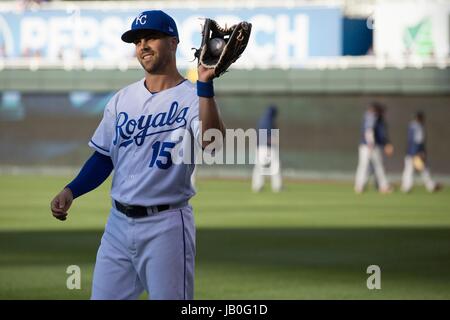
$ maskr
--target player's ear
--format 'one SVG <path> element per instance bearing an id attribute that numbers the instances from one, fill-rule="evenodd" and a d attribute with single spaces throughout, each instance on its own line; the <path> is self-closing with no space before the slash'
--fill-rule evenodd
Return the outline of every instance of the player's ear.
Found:
<path id="1" fill-rule="evenodd" d="M 170 47 L 172 51 L 176 51 L 178 45 L 178 41 L 176 37 L 171 37 L 170 40 Z"/>

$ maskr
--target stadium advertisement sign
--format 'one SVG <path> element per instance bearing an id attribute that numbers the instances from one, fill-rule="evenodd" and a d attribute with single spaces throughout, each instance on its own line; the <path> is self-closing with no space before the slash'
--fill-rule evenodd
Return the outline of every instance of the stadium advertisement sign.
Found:
<path id="1" fill-rule="evenodd" d="M 384 3 L 377 6 L 374 16 L 375 25 L 374 36 L 374 48 L 377 56 L 400 60 L 406 57 L 427 58 L 427 57 L 444 58 L 448 57 L 450 53 L 450 4 L 446 3 L 431 3 L 427 2 L 410 4 L 394 2 L 395 3 Z"/>
<path id="2" fill-rule="evenodd" d="M 253 25 L 253 33 L 245 55 L 237 63 L 242 67 L 269 67 L 273 65 L 300 66 L 310 57 L 322 57 L 339 56 L 342 52 L 342 10 L 337 7 L 326 7 L 308 6 L 289 8 L 248 8 L 242 9 L 216 8 L 200 9 L 172 8 L 165 10 L 176 19 L 180 35 L 180 41 L 178 61 L 182 65 L 189 65 L 193 57 L 192 47 L 198 47 L 200 43 L 201 17 L 210 17 L 229 25 L 241 20 L 250 21 Z M 88 58 L 113 62 L 133 57 L 133 46 L 125 45 L 120 39 L 121 34 L 128 29 L 136 15 L 146 9 L 136 8 L 123 10 L 115 9 L 102 10 L 82 9 L 75 7 L 68 7 L 69 9 L 14 12 L 0 11 L 0 49 L 4 58 L 37 57 L 53 60 Z"/>

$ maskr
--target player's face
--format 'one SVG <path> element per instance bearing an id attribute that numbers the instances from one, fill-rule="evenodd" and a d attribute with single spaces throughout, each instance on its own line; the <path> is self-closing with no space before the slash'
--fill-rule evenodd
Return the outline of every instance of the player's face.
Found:
<path id="1" fill-rule="evenodd" d="M 136 57 L 142 66 L 148 73 L 155 74 L 164 73 L 167 67 L 175 57 L 176 41 L 172 38 L 158 32 L 151 32 L 153 33 L 148 33 L 137 38 L 134 42 L 136 49 Z"/>

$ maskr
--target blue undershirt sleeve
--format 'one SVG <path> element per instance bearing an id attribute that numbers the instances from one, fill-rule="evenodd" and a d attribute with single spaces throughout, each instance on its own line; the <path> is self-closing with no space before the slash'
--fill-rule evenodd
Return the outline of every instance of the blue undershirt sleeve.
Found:
<path id="1" fill-rule="evenodd" d="M 113 164 L 111 158 L 96 151 L 94 153 L 86 162 L 75 179 L 65 187 L 69 188 L 72 192 L 74 199 L 82 195 L 91 191 L 101 185 L 109 176 L 113 169 Z"/>

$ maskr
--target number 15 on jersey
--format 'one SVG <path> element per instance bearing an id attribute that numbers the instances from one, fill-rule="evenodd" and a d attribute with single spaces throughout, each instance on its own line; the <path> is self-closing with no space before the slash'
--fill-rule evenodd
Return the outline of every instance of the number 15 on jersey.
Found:
<path id="1" fill-rule="evenodd" d="M 172 159 L 170 150 L 176 145 L 174 142 L 166 142 L 156 141 L 152 146 L 152 157 L 150 162 L 149 167 L 154 167 L 155 163 L 158 168 L 163 169 L 167 169 L 171 167 L 172 165 Z"/>

